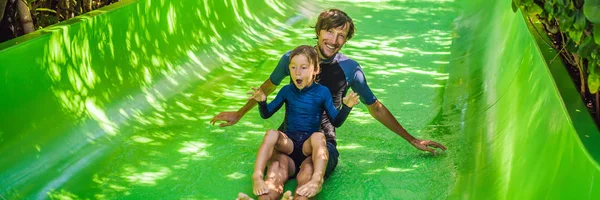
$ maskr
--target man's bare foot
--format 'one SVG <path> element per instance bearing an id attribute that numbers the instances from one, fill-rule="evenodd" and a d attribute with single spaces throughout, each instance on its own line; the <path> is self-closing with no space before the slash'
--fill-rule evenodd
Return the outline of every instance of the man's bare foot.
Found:
<path id="1" fill-rule="evenodd" d="M 240 192 L 238 195 L 238 199 L 237 197 L 236 200 L 253 200 L 253 199 L 249 197 L 249 196 L 245 194 Z"/>
<path id="2" fill-rule="evenodd" d="M 253 176 L 253 193 L 258 196 L 266 194 L 269 192 L 269 189 L 262 178 L 263 177 Z"/>
<path id="3" fill-rule="evenodd" d="M 296 192 L 296 194 L 310 198 L 314 196 L 321 191 L 322 187 L 322 181 L 320 181 L 312 180 L 308 182 L 300 187 Z"/>
<path id="4" fill-rule="evenodd" d="M 293 197 L 291 191 L 287 191 L 282 195 L 284 196 L 280 199 L 283 200 L 293 200 Z"/>

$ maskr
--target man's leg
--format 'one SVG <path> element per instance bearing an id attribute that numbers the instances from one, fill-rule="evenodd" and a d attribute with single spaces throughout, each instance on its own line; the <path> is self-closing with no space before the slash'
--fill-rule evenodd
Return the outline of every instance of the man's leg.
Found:
<path id="1" fill-rule="evenodd" d="M 253 193 L 256 195 L 263 195 L 268 193 L 269 187 L 264 180 L 264 170 L 266 167 L 268 161 L 271 160 L 274 155 L 280 152 L 287 154 L 291 153 L 293 149 L 293 145 L 291 140 L 283 133 L 279 131 L 274 130 L 267 131 L 261 144 L 258 151 L 257 156 L 255 163 L 254 172 L 252 176 L 253 184 Z M 271 167 L 275 167 L 277 168 L 282 164 L 287 164 L 287 162 L 277 162 L 275 165 L 271 164 Z M 275 170 L 274 172 L 267 174 L 269 176 L 278 177 L 278 176 Z"/>
<path id="2" fill-rule="evenodd" d="M 301 196 L 312 197 L 316 195 L 321 189 L 323 182 L 329 155 L 327 148 L 325 136 L 322 132 L 314 132 L 311 136 L 303 145 L 303 154 L 311 157 L 313 169 L 313 173 L 308 182 L 299 187 L 296 194 Z"/>
<path id="3" fill-rule="evenodd" d="M 307 184 L 311 179 L 313 175 L 314 171 L 313 166 L 313 162 L 311 157 L 308 157 L 302 162 L 300 170 L 296 178 L 298 183 L 296 189 L 296 193 L 294 196 L 294 200 L 299 200 L 308 199 L 308 197 L 298 194 L 298 192 L 299 188 Z"/>
<path id="4" fill-rule="evenodd" d="M 272 161 L 268 168 L 267 172 L 267 176 L 265 182 L 269 189 L 268 193 L 265 194 L 258 197 L 260 199 L 280 199 L 282 195 L 285 182 L 286 182 L 291 175 L 295 173 L 295 169 L 293 160 L 289 156 L 280 153 L 276 153 L 272 158 Z"/>

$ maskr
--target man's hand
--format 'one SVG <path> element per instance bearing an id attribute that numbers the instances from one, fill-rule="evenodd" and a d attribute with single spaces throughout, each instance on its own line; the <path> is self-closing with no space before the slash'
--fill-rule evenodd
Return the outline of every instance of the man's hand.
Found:
<path id="1" fill-rule="evenodd" d="M 213 118 L 210 122 L 213 126 L 218 121 L 226 121 L 218 125 L 221 127 L 230 126 L 235 124 L 241 119 L 242 115 L 237 112 L 221 112 Z"/>
<path id="2" fill-rule="evenodd" d="M 347 96 L 343 98 L 343 103 L 347 106 L 351 108 L 359 103 L 359 98 L 358 94 L 351 91 Z"/>
<path id="3" fill-rule="evenodd" d="M 427 140 L 414 139 L 414 140 L 410 142 L 414 147 L 420 150 L 424 151 L 428 151 L 435 155 L 435 153 L 436 153 L 434 149 L 428 147 L 433 147 L 438 148 L 444 151 L 446 150 L 446 147 L 438 143 L 433 141 Z"/>

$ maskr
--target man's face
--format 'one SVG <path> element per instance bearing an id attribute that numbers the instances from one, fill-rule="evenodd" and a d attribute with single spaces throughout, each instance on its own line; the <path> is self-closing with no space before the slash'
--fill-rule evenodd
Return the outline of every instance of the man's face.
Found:
<path id="1" fill-rule="evenodd" d="M 291 76 L 295 86 L 300 90 L 312 84 L 314 79 L 314 75 L 316 75 L 315 66 L 312 65 L 304 54 L 299 54 L 292 57 L 289 67 Z"/>
<path id="2" fill-rule="evenodd" d="M 349 29 L 349 24 L 344 25 L 339 27 L 331 28 L 327 30 L 320 30 L 318 37 L 318 52 L 321 59 L 329 59 L 336 55 L 345 43 L 347 38 L 347 36 Z"/>

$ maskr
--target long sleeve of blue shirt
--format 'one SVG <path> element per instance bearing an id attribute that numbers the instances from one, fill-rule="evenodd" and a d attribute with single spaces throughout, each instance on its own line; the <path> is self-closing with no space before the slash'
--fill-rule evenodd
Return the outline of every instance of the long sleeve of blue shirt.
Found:
<path id="1" fill-rule="evenodd" d="M 335 127 L 339 127 L 344 123 L 348 116 L 352 108 L 347 106 L 346 105 L 342 103 L 342 108 L 338 111 L 335 107 L 333 103 L 333 100 L 330 93 L 327 92 L 323 94 L 325 95 L 324 107 L 326 111 L 328 117 L 331 122 Z"/>
<path id="2" fill-rule="evenodd" d="M 284 98 L 282 97 L 282 93 L 284 92 L 279 92 L 276 97 L 272 102 L 267 105 L 266 101 L 259 101 L 258 103 L 259 107 L 259 111 L 262 118 L 265 119 L 269 118 L 281 108 L 284 102 Z"/>
<path id="3" fill-rule="evenodd" d="M 270 117 L 276 112 L 285 104 L 286 106 L 286 115 L 284 124 L 285 130 L 291 131 L 312 132 L 319 131 L 322 117 L 326 117 L 331 121 L 333 125 L 337 127 L 341 126 L 348 116 L 351 110 L 352 109 L 344 105 L 339 112 L 335 107 L 329 90 L 325 87 L 317 84 L 307 87 L 302 90 L 297 89 L 294 85 L 290 84 L 283 87 L 278 93 L 274 100 L 268 103 L 266 101 L 258 102 L 259 106 L 259 111 L 262 118 L 266 119 Z M 322 116 L 323 112 L 325 112 L 327 116 Z"/>

